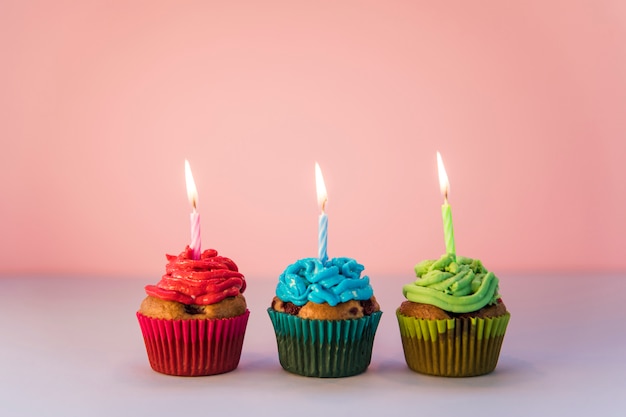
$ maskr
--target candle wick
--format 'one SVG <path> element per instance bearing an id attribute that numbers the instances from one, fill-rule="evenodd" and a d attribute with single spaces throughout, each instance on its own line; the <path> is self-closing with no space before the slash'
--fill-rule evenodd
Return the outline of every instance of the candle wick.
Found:
<path id="1" fill-rule="evenodd" d="M 322 203 L 321 208 L 322 212 L 325 213 L 325 209 L 327 201 L 327 199 L 324 199 Z"/>

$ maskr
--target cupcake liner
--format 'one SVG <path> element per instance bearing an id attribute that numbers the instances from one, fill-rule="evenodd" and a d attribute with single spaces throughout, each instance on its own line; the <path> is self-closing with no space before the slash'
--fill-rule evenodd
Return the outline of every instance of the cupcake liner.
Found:
<path id="1" fill-rule="evenodd" d="M 165 374 L 179 376 L 203 376 L 224 373 L 234 370 L 238 365 L 240 359 L 244 337 L 248 319 L 250 313 L 247 309 L 244 314 L 231 318 L 211 319 L 172 320 L 152 318 L 145 316 L 138 312 L 137 316 L 144 340 L 149 361 L 153 370 Z"/>
<path id="2" fill-rule="evenodd" d="M 316 320 L 304 319 L 269 308 L 268 312 L 275 330 L 280 364 L 287 371 L 304 376 L 328 378 L 345 377 L 359 374 L 365 371 L 370 364 L 374 338 L 382 313 L 380 311 L 359 319 L 337 320 Z"/>
<path id="3" fill-rule="evenodd" d="M 493 371 L 496 367 L 506 328 L 510 318 L 509 313 L 494 318 L 459 318 L 439 320 L 429 320 L 405 316 L 396 311 L 397 315 L 406 362 L 409 368 L 417 372 L 432 375 L 451 377 L 462 377 L 483 375 Z"/>

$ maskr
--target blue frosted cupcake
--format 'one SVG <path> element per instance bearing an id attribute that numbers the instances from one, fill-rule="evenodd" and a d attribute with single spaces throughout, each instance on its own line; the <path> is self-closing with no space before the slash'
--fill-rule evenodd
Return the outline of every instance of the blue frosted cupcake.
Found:
<path id="1" fill-rule="evenodd" d="M 370 363 L 375 333 L 382 314 L 367 276 L 360 277 L 364 267 L 351 258 L 334 258 L 322 263 L 318 258 L 306 258 L 289 265 L 279 278 L 275 296 L 268 311 L 275 329 L 280 363 L 285 370 L 299 375 L 315 377 L 345 377 L 359 374 L 365 371 Z"/>

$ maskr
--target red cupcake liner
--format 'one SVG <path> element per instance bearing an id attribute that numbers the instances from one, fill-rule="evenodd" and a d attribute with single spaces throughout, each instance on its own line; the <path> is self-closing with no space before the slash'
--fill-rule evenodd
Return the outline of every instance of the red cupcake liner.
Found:
<path id="1" fill-rule="evenodd" d="M 137 316 L 144 340 L 149 361 L 152 369 L 160 373 L 178 376 L 203 376 L 219 374 L 229 372 L 237 368 L 240 359 L 244 337 L 249 315 L 249 309 L 244 314 L 231 318 L 211 319 L 172 320 L 152 318 L 143 315 L 137 311 Z"/>

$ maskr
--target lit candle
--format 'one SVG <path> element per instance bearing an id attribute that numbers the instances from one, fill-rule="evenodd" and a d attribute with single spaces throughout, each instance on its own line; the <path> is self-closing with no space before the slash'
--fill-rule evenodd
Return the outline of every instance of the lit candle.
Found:
<path id="1" fill-rule="evenodd" d="M 327 238 L 328 218 L 325 209 L 328 199 L 325 185 L 321 170 L 318 163 L 316 161 L 315 165 L 316 187 L 318 204 L 321 211 L 319 218 L 318 233 L 318 257 L 321 262 L 324 263 L 328 260 L 327 249 Z"/>
<path id="2" fill-rule="evenodd" d="M 451 208 L 448 202 L 448 195 L 450 187 L 448 177 L 440 153 L 437 151 L 437 157 L 439 180 L 441 192 L 444 198 L 444 203 L 442 206 L 442 213 L 446 251 L 449 254 L 456 255 L 455 246 L 453 224 L 452 219 Z"/>
<path id="3" fill-rule="evenodd" d="M 191 170 L 189 162 L 185 159 L 185 175 L 188 198 L 192 208 L 192 213 L 190 214 L 191 230 L 191 240 L 190 247 L 192 250 L 192 256 L 194 260 L 200 259 L 201 251 L 200 217 L 197 211 L 198 194 Z"/>

